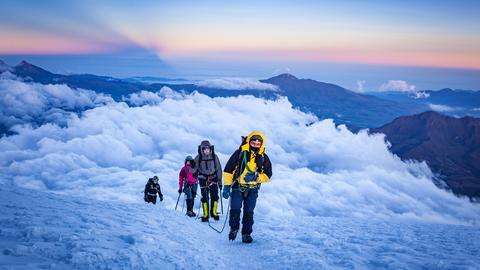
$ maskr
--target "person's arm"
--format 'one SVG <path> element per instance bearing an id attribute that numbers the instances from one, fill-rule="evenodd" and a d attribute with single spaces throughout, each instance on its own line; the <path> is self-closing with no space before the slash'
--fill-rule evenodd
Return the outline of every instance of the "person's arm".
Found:
<path id="1" fill-rule="evenodd" d="M 198 174 L 198 167 L 200 166 L 199 161 L 199 155 L 197 155 L 194 160 L 194 164 L 193 165 L 195 166 L 191 167 L 191 173 L 195 176 L 199 175 Z"/>
<path id="2" fill-rule="evenodd" d="M 223 177 L 223 184 L 227 186 L 228 186 L 232 185 L 233 179 L 238 161 L 240 150 L 236 150 L 229 159 L 226 165 L 225 165 Z"/>
<path id="3" fill-rule="evenodd" d="M 163 201 L 163 195 L 161 191 L 160 185 L 158 183 L 156 186 L 156 190 L 157 189 L 160 200 L 161 201 Z"/>
<path id="4" fill-rule="evenodd" d="M 265 153 L 264 155 L 263 168 L 263 172 L 262 172 L 258 175 L 257 182 L 259 183 L 263 183 L 268 182 L 272 175 L 272 166 L 271 162 L 269 158 Z"/>
<path id="5" fill-rule="evenodd" d="M 179 190 L 182 190 L 183 188 L 184 181 L 185 177 L 185 172 L 184 168 L 186 167 L 182 167 L 182 168 L 179 174 Z"/>

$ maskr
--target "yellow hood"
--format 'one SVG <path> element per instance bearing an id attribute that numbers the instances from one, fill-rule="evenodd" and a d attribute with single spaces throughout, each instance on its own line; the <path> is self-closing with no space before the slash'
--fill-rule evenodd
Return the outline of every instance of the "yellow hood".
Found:
<path id="1" fill-rule="evenodd" d="M 260 132 L 251 132 L 247 137 L 246 141 L 248 142 L 246 144 L 242 146 L 241 150 L 244 151 L 250 151 L 250 142 L 249 144 L 251 137 L 252 137 L 256 135 L 261 137 L 262 139 L 262 144 L 258 152 L 258 154 L 263 154 L 265 150 L 265 139 L 264 135 Z"/>

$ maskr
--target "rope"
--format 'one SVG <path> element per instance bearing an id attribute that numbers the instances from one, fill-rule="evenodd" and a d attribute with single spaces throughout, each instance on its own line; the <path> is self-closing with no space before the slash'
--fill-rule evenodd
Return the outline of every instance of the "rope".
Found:
<path id="1" fill-rule="evenodd" d="M 198 206 L 197 215 L 195 219 L 196 220 L 201 218 L 200 213 L 200 209 L 202 205 L 202 203 L 201 198 Z"/>
<path id="2" fill-rule="evenodd" d="M 220 234 L 224 231 L 229 214 L 230 207 L 230 203 L 231 195 L 228 202 L 227 213 L 225 216 L 225 218 L 223 226 L 221 230 L 219 230 L 214 227 L 210 224 L 210 220 L 208 220 L 208 224 L 210 228 L 214 230 L 216 232 Z"/>

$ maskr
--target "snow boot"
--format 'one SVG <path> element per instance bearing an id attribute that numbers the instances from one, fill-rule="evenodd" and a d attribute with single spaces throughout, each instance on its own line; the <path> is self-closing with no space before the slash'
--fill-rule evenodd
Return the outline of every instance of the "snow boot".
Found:
<path id="1" fill-rule="evenodd" d="M 202 203 L 203 207 L 203 216 L 201 220 L 203 222 L 208 222 L 209 217 L 209 213 L 208 204 L 207 202 L 204 202 Z"/>
<path id="2" fill-rule="evenodd" d="M 187 202 L 187 212 L 186 214 L 190 217 L 195 217 L 196 215 L 193 211 L 193 206 L 194 202 L 193 199 L 188 199 L 186 200 Z"/>
<path id="3" fill-rule="evenodd" d="M 242 234 L 242 242 L 245 243 L 252 243 L 253 241 L 252 236 L 251 238 L 250 234 Z"/>
<path id="4" fill-rule="evenodd" d="M 238 232 L 238 229 L 234 230 L 231 229 L 228 236 L 231 241 L 235 240 L 236 237 Z"/>
<path id="5" fill-rule="evenodd" d="M 217 211 L 217 207 L 218 201 L 211 201 L 211 215 L 215 220 L 219 220 L 219 217 Z"/>

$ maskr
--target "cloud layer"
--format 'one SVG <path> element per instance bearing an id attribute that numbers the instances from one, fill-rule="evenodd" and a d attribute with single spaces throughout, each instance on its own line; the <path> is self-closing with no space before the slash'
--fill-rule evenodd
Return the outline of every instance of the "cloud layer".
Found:
<path id="1" fill-rule="evenodd" d="M 429 108 L 432 110 L 440 112 L 451 112 L 464 110 L 464 108 L 458 107 L 453 107 L 445 105 L 439 104 L 430 104 L 432 103 L 428 104 Z"/>
<path id="2" fill-rule="evenodd" d="M 82 111 L 88 108 L 92 108 L 113 101 L 110 97 L 96 94 L 94 91 L 82 90 L 74 90 L 66 85 L 46 85 L 35 83 L 27 83 L 20 80 L 9 72 L 5 72 L 0 75 L 0 122 L 4 127 L 9 128 L 18 124 L 29 124 L 36 125 L 49 122 L 62 123 L 72 113 Z"/>
<path id="3" fill-rule="evenodd" d="M 26 188 L 34 188 L 103 199 L 121 200 L 127 202 L 141 202 L 141 192 L 147 178 L 155 174 L 160 178 L 166 204 L 175 205 L 178 172 L 186 155 L 194 155 L 201 140 L 208 139 L 212 142 L 223 165 L 240 143 L 240 136 L 255 130 L 265 132 L 267 152 L 273 163 L 274 178 L 262 186 L 256 212 L 263 215 L 277 215 L 350 216 L 372 218 L 400 218 L 445 223 L 464 223 L 479 222 L 480 207 L 436 187 L 432 184 L 430 171 L 425 163 L 404 162 L 390 153 L 382 135 L 369 135 L 365 132 L 354 134 L 343 126 L 336 127 L 332 120 L 318 121 L 315 116 L 296 110 L 286 98 L 270 101 L 249 96 L 213 98 L 197 93 L 185 96 L 164 88 L 162 93 L 138 93 L 125 99 L 142 107 L 131 107 L 125 102 L 112 102 L 84 111 L 81 115 L 69 114 L 63 127 L 52 122 L 33 129 L 30 125 L 16 127 L 19 134 L 0 138 L 0 182 Z M 16 82 L 21 85 L 36 86 L 20 82 Z M 68 96 L 75 101 L 78 96 Z M 26 99 L 24 105 L 33 103 Z"/>
<path id="4" fill-rule="evenodd" d="M 379 91 L 394 91 L 411 92 L 415 92 L 416 87 L 417 86 L 408 84 L 406 81 L 400 80 L 390 80 L 386 83 L 381 85 Z"/>
<path id="5" fill-rule="evenodd" d="M 217 79 L 206 80 L 196 83 L 198 86 L 212 88 L 220 89 L 235 90 L 258 90 L 277 91 L 279 90 L 277 86 L 270 84 L 261 82 L 257 80 L 245 78 L 223 78 Z"/>

